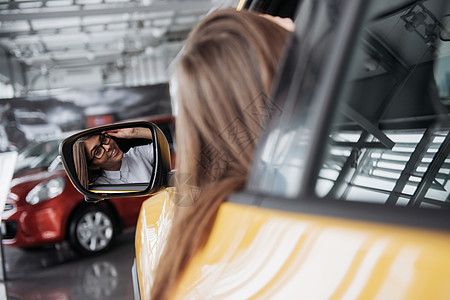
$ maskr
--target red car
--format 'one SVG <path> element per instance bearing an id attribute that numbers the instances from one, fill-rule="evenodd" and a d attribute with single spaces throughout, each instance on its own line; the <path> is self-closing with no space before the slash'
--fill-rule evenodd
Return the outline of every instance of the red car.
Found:
<path id="1" fill-rule="evenodd" d="M 149 197 L 111 199 L 92 204 L 84 201 L 84 197 L 74 188 L 66 174 L 58 157 L 58 147 L 60 140 L 55 139 L 40 143 L 19 154 L 19 161 L 29 160 L 28 167 L 21 166 L 23 170 L 17 170 L 11 184 L 11 188 L 2 217 L 1 227 L 4 245 L 27 248 L 58 243 L 67 240 L 75 251 L 84 255 L 95 254 L 106 251 L 123 228 L 136 226 L 141 204 Z M 165 117 L 151 120 L 161 128 L 168 139 L 169 144 L 173 146 L 174 117 Z M 39 149 L 40 155 L 30 158 L 34 147 Z"/>

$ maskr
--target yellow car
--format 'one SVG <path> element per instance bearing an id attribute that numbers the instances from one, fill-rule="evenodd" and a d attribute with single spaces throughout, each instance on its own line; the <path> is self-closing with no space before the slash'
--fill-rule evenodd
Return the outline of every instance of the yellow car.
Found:
<path id="1" fill-rule="evenodd" d="M 189 265 L 175 294 L 178 299 L 450 299 L 450 287 L 446 284 L 450 276 L 450 228 L 449 199 L 450 145 L 448 108 L 450 97 L 450 8 L 446 0 L 423 1 L 304 1 L 298 12 L 295 35 L 298 42 L 292 42 L 274 95 L 275 109 L 256 156 L 246 190 L 232 196 L 221 208 L 207 244 Z M 153 273 L 166 239 L 172 214 L 174 190 L 168 189 L 143 203 L 136 233 L 136 267 L 140 298 L 149 299 Z"/>
<path id="2" fill-rule="evenodd" d="M 450 211 L 450 114 L 450 2 L 446 0 L 335 1 L 319 0 L 303 0 L 290 16 L 296 19 L 296 27 L 281 65 L 272 97 L 273 105 L 268 117 L 268 122 L 256 152 L 246 188 L 230 197 L 221 207 L 206 245 L 190 262 L 174 294 L 176 299 L 450 299 Z M 133 269 L 136 298 L 149 299 L 153 276 L 170 228 L 176 190 L 167 187 L 143 203 L 136 231 L 136 262 Z M 267 13 L 278 14 L 273 1 L 246 2 L 238 7 L 244 9 L 258 8 Z M 155 191 L 164 186 L 151 183 L 147 190 Z M 168 175 L 167 167 L 155 177 Z M 168 160 L 164 155 L 156 159 L 163 163 Z"/>

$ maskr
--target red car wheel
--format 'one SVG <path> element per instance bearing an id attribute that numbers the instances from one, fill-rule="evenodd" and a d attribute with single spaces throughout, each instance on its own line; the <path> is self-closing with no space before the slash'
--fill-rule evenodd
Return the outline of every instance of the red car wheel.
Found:
<path id="1" fill-rule="evenodd" d="M 99 205 L 91 205 L 89 206 L 84 206 L 76 212 L 71 220 L 69 228 L 69 241 L 75 251 L 80 254 L 85 255 L 92 255 L 104 252 L 110 248 L 117 234 L 117 225 L 112 213 L 106 207 Z"/>

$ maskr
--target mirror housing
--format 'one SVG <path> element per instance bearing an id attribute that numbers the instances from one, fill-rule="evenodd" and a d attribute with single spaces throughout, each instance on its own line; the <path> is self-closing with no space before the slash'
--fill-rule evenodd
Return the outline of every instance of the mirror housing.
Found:
<path id="1" fill-rule="evenodd" d="M 127 122 L 102 126 L 85 130 L 68 137 L 61 142 L 59 146 L 59 154 L 65 170 L 72 183 L 79 192 L 84 195 L 87 202 L 97 202 L 104 199 L 111 198 L 133 197 L 150 195 L 155 193 L 167 186 L 171 171 L 169 146 L 166 138 L 161 130 L 155 124 L 148 122 Z M 102 184 L 87 188 L 82 185 L 75 168 L 75 164 L 73 146 L 78 139 L 102 133 L 106 131 L 128 128 L 138 128 L 147 128 L 151 131 L 154 162 L 150 182 L 137 184 Z"/>

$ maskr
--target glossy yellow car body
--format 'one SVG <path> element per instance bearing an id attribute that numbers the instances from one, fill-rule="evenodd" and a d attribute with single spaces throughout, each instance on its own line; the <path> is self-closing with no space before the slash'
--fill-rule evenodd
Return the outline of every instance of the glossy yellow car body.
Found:
<path id="1" fill-rule="evenodd" d="M 175 194 L 173 188 L 168 188 L 163 191 L 150 198 L 142 204 L 141 209 L 136 227 L 135 247 L 136 249 L 136 265 L 139 284 L 139 291 L 141 299 L 150 299 L 150 291 L 156 266 L 163 249 L 170 227 L 173 214 L 174 204 L 173 198 Z"/>
<path id="2" fill-rule="evenodd" d="M 212 232 L 206 245 L 190 263 L 182 278 L 174 297 L 176 299 L 450 299 L 450 287 L 447 283 L 450 276 L 450 233 L 381 224 L 282 212 L 232 203 L 224 203 L 220 209 Z M 149 299 L 151 284 L 156 265 L 162 251 L 173 213 L 174 203 L 174 189 L 167 189 L 143 203 L 136 233 L 136 255 L 141 299 Z"/>
<path id="3" fill-rule="evenodd" d="M 271 113 L 253 160 L 246 187 L 241 191 L 231 194 L 221 206 L 206 245 L 189 263 L 172 296 L 177 299 L 450 299 L 450 286 L 446 283 L 450 277 L 450 174 L 450 9 L 448 0 L 409 1 L 405 0 L 377 1 L 312 1 L 302 1 L 293 36 L 273 94 L 273 108 L 279 108 L 279 114 Z M 141 298 L 149 299 L 152 279 L 169 230 L 174 207 L 174 189 L 168 189 L 147 200 L 142 209 L 136 236 L 137 264 Z"/>

